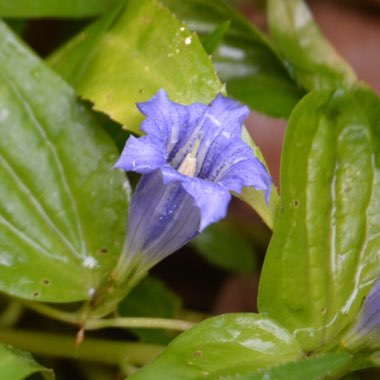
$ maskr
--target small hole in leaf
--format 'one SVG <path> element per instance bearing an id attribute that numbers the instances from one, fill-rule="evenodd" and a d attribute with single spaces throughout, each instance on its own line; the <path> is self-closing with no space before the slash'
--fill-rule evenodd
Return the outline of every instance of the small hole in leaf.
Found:
<path id="1" fill-rule="evenodd" d="M 294 200 L 293 203 L 294 207 L 298 207 L 299 205 L 299 201 L 298 200 Z"/>
<path id="2" fill-rule="evenodd" d="M 109 253 L 108 252 L 108 249 L 106 248 L 102 248 L 101 250 L 100 248 L 100 253 L 105 254 Z"/>
<path id="3" fill-rule="evenodd" d="M 42 283 L 45 285 L 50 285 L 50 281 L 47 279 L 43 279 Z"/>
<path id="4" fill-rule="evenodd" d="M 33 293 L 33 297 L 38 297 L 40 293 L 37 291 Z"/>

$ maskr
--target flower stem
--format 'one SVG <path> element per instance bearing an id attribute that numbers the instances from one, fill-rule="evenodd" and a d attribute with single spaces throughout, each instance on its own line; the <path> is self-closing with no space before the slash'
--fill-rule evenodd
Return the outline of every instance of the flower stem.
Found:
<path id="1" fill-rule="evenodd" d="M 143 365 L 153 360 L 159 354 L 163 351 L 164 347 L 157 345 L 141 343 L 116 341 L 112 340 L 89 338 L 84 339 L 80 346 L 76 346 L 75 341 L 75 336 L 40 332 L 26 330 L 0 329 L 0 334 L 2 343 L 8 343 L 20 349 L 39 355 L 53 357 L 57 357 L 80 360 L 95 361 L 95 362 L 120 366 L 126 363 L 139 366 Z"/>
<path id="2" fill-rule="evenodd" d="M 85 330 L 92 330 L 106 328 L 153 328 L 174 330 L 183 331 L 190 329 L 194 324 L 191 322 L 180 320 L 171 319 L 155 318 L 129 317 L 123 318 L 101 319 L 96 320 L 96 319 L 85 321 L 84 326 Z"/>
<path id="3" fill-rule="evenodd" d="M 42 303 L 37 302 L 33 302 L 23 301 L 24 305 L 30 309 L 38 313 L 56 320 L 67 323 L 71 324 L 80 325 L 82 321 L 77 313 L 72 313 L 63 311 Z"/>
<path id="4" fill-rule="evenodd" d="M 83 326 L 85 330 L 93 330 L 105 328 L 151 328 L 184 331 L 192 327 L 194 323 L 187 321 L 173 319 L 155 318 L 132 317 L 100 319 L 89 319 L 87 320 L 76 314 L 62 311 L 41 303 L 26 302 L 25 306 L 39 313 L 54 319 L 74 325 Z"/>

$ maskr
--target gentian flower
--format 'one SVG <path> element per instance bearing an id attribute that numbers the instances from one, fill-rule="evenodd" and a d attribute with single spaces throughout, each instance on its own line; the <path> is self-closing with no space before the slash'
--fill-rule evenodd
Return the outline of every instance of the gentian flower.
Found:
<path id="1" fill-rule="evenodd" d="M 181 105 L 171 101 L 164 90 L 160 90 L 153 98 L 146 102 L 137 104 L 138 108 L 146 117 L 141 126 L 141 130 L 147 134 L 139 138 L 131 136 L 126 143 L 125 147 L 115 167 L 129 171 L 140 173 L 142 177 L 135 191 L 130 207 L 126 244 L 116 272 L 122 273 L 135 262 L 139 271 L 145 271 L 168 255 L 174 252 L 197 235 L 209 225 L 225 217 L 231 197 L 230 191 L 240 193 L 243 187 L 249 186 L 265 192 L 265 197 L 268 202 L 272 184 L 271 178 L 262 163 L 255 157 L 251 148 L 241 140 L 242 125 L 249 113 L 248 108 L 219 94 L 209 105 L 197 103 L 189 105 Z"/>
<path id="2" fill-rule="evenodd" d="M 368 349 L 380 349 L 380 278 L 378 278 L 364 302 L 362 309 L 358 315 L 356 323 L 353 328 L 349 331 L 343 339 L 344 346 L 356 350 L 361 348 Z"/>

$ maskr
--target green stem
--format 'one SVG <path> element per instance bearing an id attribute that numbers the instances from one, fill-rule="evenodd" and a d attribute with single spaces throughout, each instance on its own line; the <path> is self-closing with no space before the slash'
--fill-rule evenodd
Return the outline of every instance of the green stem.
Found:
<path id="1" fill-rule="evenodd" d="M 78 348 L 76 344 L 75 337 L 66 335 L 40 332 L 24 330 L 0 329 L 0 338 L 1 342 L 10 344 L 18 348 L 38 355 L 71 359 L 93 361 L 100 363 L 115 365 L 120 365 L 126 362 L 139 366 L 143 365 L 153 360 L 159 354 L 163 351 L 164 347 L 156 345 L 150 344 L 117 341 L 101 339 L 85 338 Z"/>
<path id="2" fill-rule="evenodd" d="M 0 325 L 4 327 L 10 327 L 14 325 L 18 322 L 22 315 L 24 309 L 23 305 L 19 302 L 15 300 L 10 300 L 8 304 L 6 309 L 1 313 L 0 318 Z"/>
<path id="3" fill-rule="evenodd" d="M 166 329 L 184 331 L 194 326 L 194 323 L 181 320 L 158 318 L 129 317 L 121 318 L 97 319 L 84 320 L 84 318 L 72 313 L 62 311 L 41 303 L 26 302 L 25 305 L 31 309 L 39 313 L 57 320 L 68 323 L 80 326 L 83 325 L 85 330 L 93 330 L 105 328 L 147 328 Z"/>
<path id="4" fill-rule="evenodd" d="M 24 305 L 30 309 L 38 313 L 59 321 L 71 324 L 80 325 L 82 321 L 78 314 L 63 311 L 42 303 L 34 302 L 23 301 Z"/>
<path id="5" fill-rule="evenodd" d="M 84 330 L 92 330 L 104 328 L 154 328 L 176 330 L 180 331 L 184 331 L 191 328 L 194 324 L 191 322 L 179 320 L 172 319 L 154 318 L 132 317 L 126 317 L 124 318 L 119 318 L 92 320 L 85 321 L 84 326 Z"/>

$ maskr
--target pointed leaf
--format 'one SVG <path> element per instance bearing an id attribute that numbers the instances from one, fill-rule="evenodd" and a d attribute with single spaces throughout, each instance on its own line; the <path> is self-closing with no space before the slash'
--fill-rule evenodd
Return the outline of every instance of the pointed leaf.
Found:
<path id="1" fill-rule="evenodd" d="M 33 374 L 38 373 L 42 373 L 46 380 L 54 380 L 55 377 L 52 371 L 36 363 L 30 354 L 16 349 L 8 345 L 0 344 L 0 375 L 2 379 L 13 380 L 23 380 L 28 378 Z"/>
<path id="2" fill-rule="evenodd" d="M 112 169 L 118 154 L 116 147 L 90 114 L 76 99 L 72 89 L 30 52 L 15 36 L 4 23 L 0 23 L 0 223 L 0 290 L 19 297 L 43 301 L 64 302 L 88 299 L 101 280 L 113 267 L 123 244 L 127 208 L 126 195 L 123 189 L 124 175 Z"/>
<path id="3" fill-rule="evenodd" d="M 368 89 L 357 88 L 345 91 L 319 91 L 307 95 L 295 109 L 290 120 L 285 140 L 281 172 L 281 208 L 263 268 L 259 297 L 260 310 L 278 319 L 295 334 L 305 350 L 314 350 L 335 339 L 341 330 L 351 322 L 369 288 L 380 273 L 379 263 L 380 258 L 380 99 Z"/>
<path id="4" fill-rule="evenodd" d="M 284 57 L 284 61 L 287 65 L 290 73 L 298 80 L 300 84 L 309 90 L 350 86 L 354 83 L 356 78 L 352 69 L 346 61 L 339 56 L 333 47 L 323 36 L 313 18 L 311 13 L 304 0 L 288 0 L 286 1 L 268 0 L 268 16 L 271 32 L 275 41 Z"/>
<path id="5" fill-rule="evenodd" d="M 229 314 L 211 318 L 203 322 L 182 334 L 171 343 L 165 352 L 154 361 L 130 377 L 131 380 L 159 379 L 172 380 L 188 380 L 204 378 L 221 379 L 246 374 L 255 370 L 288 361 L 297 359 L 302 356 L 297 343 L 288 332 L 273 321 L 263 316 L 248 314 Z"/>
<path id="6" fill-rule="evenodd" d="M 93 37 L 93 26 L 88 30 L 83 32 L 60 51 L 50 58 L 50 62 L 54 69 L 64 74 L 65 78 L 71 83 L 71 77 L 77 78 L 76 70 L 81 70 L 82 76 L 77 83 L 78 94 L 94 102 L 95 108 L 108 114 L 115 120 L 125 125 L 127 129 L 138 132 L 142 117 L 134 103 L 148 99 L 161 88 L 165 88 L 172 100 L 181 103 L 203 102 L 208 103 L 223 88 L 214 71 L 210 59 L 204 51 L 196 35 L 191 33 L 165 8 L 155 0 L 131 0 L 116 16 L 109 28 L 101 33 L 97 33 L 91 44 L 91 52 L 87 47 Z M 73 58 L 83 66 L 74 67 L 69 64 Z M 67 70 L 67 63 L 73 69 Z"/>

